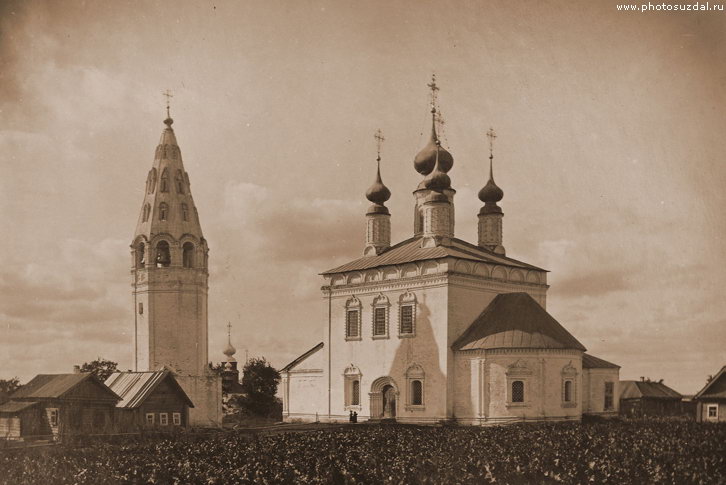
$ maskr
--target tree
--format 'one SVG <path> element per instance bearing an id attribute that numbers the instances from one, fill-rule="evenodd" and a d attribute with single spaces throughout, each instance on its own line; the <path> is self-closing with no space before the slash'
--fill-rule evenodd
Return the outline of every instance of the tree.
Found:
<path id="1" fill-rule="evenodd" d="M 0 405 L 8 401 L 11 394 L 20 387 L 19 378 L 15 377 L 7 380 L 0 378 Z"/>
<path id="2" fill-rule="evenodd" d="M 97 378 L 103 382 L 113 373 L 117 371 L 117 363 L 98 357 L 95 361 L 83 363 L 80 367 L 81 372 L 88 373 L 93 373 Z"/>
<path id="3" fill-rule="evenodd" d="M 280 373 L 268 363 L 264 357 L 249 359 L 244 367 L 241 385 L 244 393 L 239 400 L 239 405 L 245 414 L 263 417 L 272 417 L 279 413 L 281 409 L 281 404 L 276 395 L 278 383 L 280 382 Z"/>

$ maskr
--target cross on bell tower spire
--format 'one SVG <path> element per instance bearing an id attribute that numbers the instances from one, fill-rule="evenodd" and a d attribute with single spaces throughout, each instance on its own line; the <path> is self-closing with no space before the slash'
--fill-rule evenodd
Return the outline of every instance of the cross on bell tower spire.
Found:
<path id="1" fill-rule="evenodd" d="M 163 122 L 168 125 L 167 126 L 171 127 L 171 125 L 173 122 L 172 118 L 170 116 L 170 100 L 173 96 L 173 95 L 169 89 L 167 89 L 161 94 L 166 97 L 166 105 L 167 119 Z"/>

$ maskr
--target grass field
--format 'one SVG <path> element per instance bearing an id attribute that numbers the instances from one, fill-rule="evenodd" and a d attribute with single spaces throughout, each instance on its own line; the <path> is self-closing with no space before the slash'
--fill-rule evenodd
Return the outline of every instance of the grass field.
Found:
<path id="1" fill-rule="evenodd" d="M 45 484 L 186 483 L 224 484 L 239 483 L 447 483 L 678 483 L 726 483 L 726 424 L 701 424 L 689 422 L 614 422 L 582 424 L 519 425 L 485 428 L 463 427 L 422 427 L 398 425 L 349 425 L 325 429 L 259 434 L 231 431 L 202 435 L 181 435 L 173 438 L 152 437 L 82 446 L 59 446 L 44 450 L 13 451 L 0 454 L 0 483 L 14 484 L 39 483 Z"/>

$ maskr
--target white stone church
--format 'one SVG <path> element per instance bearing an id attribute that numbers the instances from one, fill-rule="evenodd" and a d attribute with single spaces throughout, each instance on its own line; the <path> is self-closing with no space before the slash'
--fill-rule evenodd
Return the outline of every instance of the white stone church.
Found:
<path id="1" fill-rule="evenodd" d="M 506 256 L 502 238 L 502 190 L 494 183 L 490 153 L 490 178 L 478 195 L 483 204 L 478 214 L 478 240 L 476 245 L 454 237 L 454 191 L 448 174 L 455 160 L 441 145 L 436 129 L 436 107 L 432 102 L 432 130 L 429 142 L 414 158 L 414 168 L 423 178 L 414 192 L 413 237 L 391 246 L 389 210 L 384 205 L 391 195 L 381 180 L 380 169 L 365 197 L 372 203 L 366 214 L 366 242 L 362 257 L 322 273 L 325 311 L 322 327 L 323 340 L 282 369 L 283 416 L 286 421 L 346 421 L 354 411 L 360 420 L 394 419 L 401 422 L 430 423 L 444 421 L 482 425 L 527 420 L 579 420 L 583 414 L 617 415 L 619 366 L 586 354 L 586 348 L 546 311 L 547 271 Z"/>

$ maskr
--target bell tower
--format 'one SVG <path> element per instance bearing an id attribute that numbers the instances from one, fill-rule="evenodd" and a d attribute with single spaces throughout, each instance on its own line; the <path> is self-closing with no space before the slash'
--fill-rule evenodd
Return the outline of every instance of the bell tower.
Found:
<path id="1" fill-rule="evenodd" d="M 166 365 L 179 376 L 205 376 L 208 368 L 208 247 L 202 233 L 197 211 L 191 194 L 189 177 L 183 166 L 181 153 L 177 143 L 167 102 L 167 118 L 145 186 L 144 198 L 131 247 L 132 261 L 132 290 L 134 309 L 134 371 L 156 370 Z"/>

